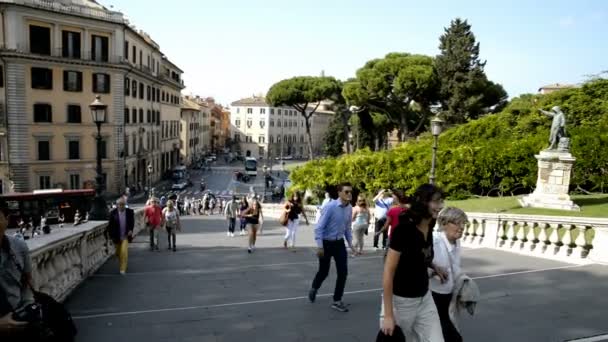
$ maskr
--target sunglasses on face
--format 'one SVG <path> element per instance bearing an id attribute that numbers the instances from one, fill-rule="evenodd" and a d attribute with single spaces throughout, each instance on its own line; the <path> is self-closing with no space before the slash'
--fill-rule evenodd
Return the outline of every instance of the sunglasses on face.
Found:
<path id="1" fill-rule="evenodd" d="M 351 194 L 352 192 L 352 190 L 344 190 L 343 192 L 346 194 Z"/>

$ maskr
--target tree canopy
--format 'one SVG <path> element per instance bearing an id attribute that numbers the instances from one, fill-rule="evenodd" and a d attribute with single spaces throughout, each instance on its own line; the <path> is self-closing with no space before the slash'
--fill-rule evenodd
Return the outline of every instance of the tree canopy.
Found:
<path id="1" fill-rule="evenodd" d="M 322 101 L 330 98 L 336 94 L 341 92 L 341 83 L 332 77 L 327 77 L 299 76 L 281 81 L 271 86 L 266 96 L 267 101 L 273 106 L 290 106 L 297 110 L 304 117 L 308 142 L 309 158 L 313 159 L 312 137 L 310 131 L 310 119 L 315 112 Z M 313 106 L 311 110 L 308 110 L 309 106 Z"/>

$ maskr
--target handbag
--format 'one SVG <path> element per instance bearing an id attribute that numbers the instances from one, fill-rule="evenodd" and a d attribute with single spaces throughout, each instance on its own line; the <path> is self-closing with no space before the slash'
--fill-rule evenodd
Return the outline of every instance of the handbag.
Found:
<path id="1" fill-rule="evenodd" d="M 16 312 L 17 319 L 22 318 L 36 329 L 36 337 L 39 341 L 50 342 L 72 342 L 77 334 L 77 330 L 71 315 L 67 310 L 63 304 L 57 301 L 51 296 L 42 292 L 35 290 L 25 275 L 24 269 L 18 262 L 16 257 L 9 246 L 8 250 L 12 261 L 20 272 L 25 285 L 31 290 L 34 296 L 35 303 L 27 306 L 23 309 Z"/>

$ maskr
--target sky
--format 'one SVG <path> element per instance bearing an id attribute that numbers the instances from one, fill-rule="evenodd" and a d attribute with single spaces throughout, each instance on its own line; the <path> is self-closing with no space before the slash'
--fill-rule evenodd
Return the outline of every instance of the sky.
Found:
<path id="1" fill-rule="evenodd" d="M 225 105 L 242 98 L 266 93 L 271 85 L 283 79 L 297 76 L 326 74 L 344 80 L 355 75 L 357 69 L 370 59 L 382 57 L 390 52 L 408 52 L 434 56 L 438 54 L 439 37 L 456 16 L 469 21 L 480 45 L 480 57 L 487 62 L 485 70 L 490 79 L 503 85 L 511 97 L 537 91 L 540 86 L 555 83 L 580 83 L 608 68 L 608 1 L 600 0 L 505 1 L 453 0 L 412 1 L 408 0 L 213 0 L 179 0 L 167 1 L 131 0 L 101 0 L 101 4 L 123 12 L 132 23 L 152 36 L 166 56 L 184 70 L 185 95 L 211 96 Z"/>

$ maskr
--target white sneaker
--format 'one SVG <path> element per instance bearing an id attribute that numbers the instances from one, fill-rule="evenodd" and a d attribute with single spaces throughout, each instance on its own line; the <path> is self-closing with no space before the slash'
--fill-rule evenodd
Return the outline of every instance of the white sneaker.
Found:
<path id="1" fill-rule="evenodd" d="M 244 235 L 244 231 L 241 230 L 239 233 L 240 236 L 243 236 Z"/>
<path id="2" fill-rule="evenodd" d="M 227 236 L 230 237 L 231 235 L 231 233 L 229 232 L 227 232 Z"/>
<path id="3" fill-rule="evenodd" d="M 230 233 L 230 236 L 233 237 L 235 236 L 234 233 Z"/>

